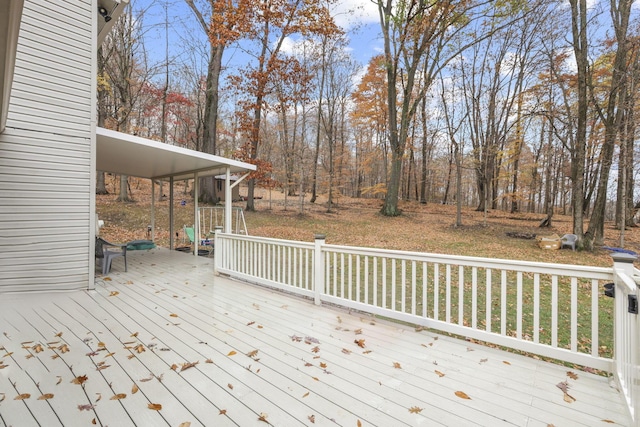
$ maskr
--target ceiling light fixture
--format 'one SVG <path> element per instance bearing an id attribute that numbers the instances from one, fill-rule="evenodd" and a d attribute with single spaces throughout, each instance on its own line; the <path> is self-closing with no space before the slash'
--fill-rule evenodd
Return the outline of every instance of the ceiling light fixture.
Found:
<path id="1" fill-rule="evenodd" d="M 98 9 L 99 12 L 102 17 L 104 18 L 105 22 L 109 22 L 112 19 L 109 13 L 105 7 L 100 6 Z"/>

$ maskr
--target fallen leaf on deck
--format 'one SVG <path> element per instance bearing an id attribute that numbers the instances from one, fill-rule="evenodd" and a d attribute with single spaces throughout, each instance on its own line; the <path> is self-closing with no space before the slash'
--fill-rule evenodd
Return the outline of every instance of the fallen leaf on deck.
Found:
<path id="1" fill-rule="evenodd" d="M 89 357 L 98 355 L 99 353 L 95 351 L 91 351 L 93 352 L 86 353 L 86 356 L 90 356 Z"/>
<path id="2" fill-rule="evenodd" d="M 139 332 L 136 332 L 132 334 L 129 336 L 134 338 L 138 336 Z"/>
<path id="3" fill-rule="evenodd" d="M 310 392 L 306 392 L 302 397 L 303 398 L 307 398 L 305 397 L 309 396 Z"/>
<path id="4" fill-rule="evenodd" d="M 302 341 L 302 337 L 296 336 L 297 335 L 293 335 L 289 337 L 291 338 L 291 340 L 295 342 L 299 342 Z"/>
<path id="5" fill-rule="evenodd" d="M 604 419 L 600 421 L 602 421 L 602 422 L 614 424 L 615 422 L 615 421 L 607 419 Z"/>
<path id="6" fill-rule="evenodd" d="M 253 306 L 256 310 L 260 310 L 260 306 L 258 304 L 254 303 L 252 304 Z"/>
<path id="7" fill-rule="evenodd" d="M 471 398 L 465 393 L 461 391 L 457 391 L 456 390 L 455 395 L 460 398 L 465 399 L 471 400 Z"/>
<path id="8" fill-rule="evenodd" d="M 105 358 L 110 357 L 112 357 L 115 353 L 116 352 L 111 352 L 109 353 L 104 356 Z"/>
<path id="9" fill-rule="evenodd" d="M 263 422 L 268 423 L 267 419 L 268 415 L 264 413 L 260 413 L 260 417 L 259 415 L 258 420 Z"/>
<path id="10" fill-rule="evenodd" d="M 112 291 L 109 295 L 110 297 L 119 295 L 119 292 L 117 291 Z"/>
<path id="11" fill-rule="evenodd" d="M 50 399 L 54 397 L 54 394 L 50 393 L 47 393 L 42 395 L 37 399 L 40 400 L 46 400 Z"/>
<path id="12" fill-rule="evenodd" d="M 398 362 L 393 362 L 393 364 L 394 368 L 398 369 L 402 369 L 401 364 Z"/>
<path id="13" fill-rule="evenodd" d="M 0 402 L 4 401 L 6 397 L 5 393 L 0 393 Z"/>
<path id="14" fill-rule="evenodd" d="M 484 358 L 480 360 L 479 363 L 480 364 L 486 363 L 488 360 L 487 358 Z"/>
<path id="15" fill-rule="evenodd" d="M 22 393 L 24 394 L 20 394 L 15 397 L 14 400 L 24 400 L 30 398 L 31 395 L 28 393 Z"/>
<path id="16" fill-rule="evenodd" d="M 233 390 L 234 387 L 233 386 L 231 383 L 227 383 L 229 384 L 227 385 L 229 389 Z"/>
<path id="17" fill-rule="evenodd" d="M 576 401 L 576 399 L 572 396 L 567 393 L 564 393 L 564 401 L 568 403 L 572 403 Z"/>
<path id="18" fill-rule="evenodd" d="M 362 334 L 362 329 L 360 328 L 358 329 L 357 329 L 354 331 L 356 335 Z"/>
<path id="19" fill-rule="evenodd" d="M 247 353 L 246 355 L 250 357 L 255 358 L 257 355 L 259 350 L 255 349 L 256 350 L 253 350 Z"/>
<path id="20" fill-rule="evenodd" d="M 372 350 L 366 350 L 361 354 L 368 354 L 372 352 Z"/>
<path id="21" fill-rule="evenodd" d="M 311 337 L 307 336 L 306 338 L 305 336 L 305 343 L 308 344 L 314 343 L 315 344 L 320 344 L 319 340 L 313 337 Z"/>
<path id="22" fill-rule="evenodd" d="M 175 369 L 176 371 L 178 367 L 177 364 L 172 364 L 171 367 L 171 369 L 175 371 Z"/>
<path id="23" fill-rule="evenodd" d="M 113 280 L 109 277 L 105 277 L 104 276 L 103 281 L 110 281 Z"/>
<path id="24" fill-rule="evenodd" d="M 347 354 L 351 354 L 351 350 L 349 350 L 345 348 L 343 348 L 342 351 L 342 353 Z"/>
<path id="25" fill-rule="evenodd" d="M 63 332 L 58 332 L 60 333 L 55 334 L 55 337 L 61 337 L 63 334 Z"/>
<path id="26" fill-rule="evenodd" d="M 503 361 L 503 363 L 507 365 L 511 365 L 511 363 L 507 361 Z"/>
<path id="27" fill-rule="evenodd" d="M 105 348 L 106 346 L 107 345 L 103 342 L 98 342 L 97 346 L 100 348 Z"/>
<path id="28" fill-rule="evenodd" d="M 414 407 L 409 408 L 409 412 L 412 413 L 416 414 L 421 412 L 424 409 L 416 406 L 412 406 Z"/>
<path id="29" fill-rule="evenodd" d="M 2 362 L 0 362 L 0 369 L 3 369 L 9 366 L 10 365 L 4 365 L 4 363 Z"/>
<path id="30" fill-rule="evenodd" d="M 134 348 L 135 351 L 140 354 L 141 353 L 146 351 L 146 350 L 142 344 L 140 344 Z"/>
<path id="31" fill-rule="evenodd" d="M 567 393 L 569 388 L 569 383 L 568 385 L 567 381 L 564 381 L 559 383 L 555 386 L 562 390 L 565 394 Z"/>
<path id="32" fill-rule="evenodd" d="M 578 380 L 578 375 L 571 371 L 568 371 L 567 374 L 568 377 L 574 380 Z"/>
<path id="33" fill-rule="evenodd" d="M 126 398 L 127 395 L 124 393 L 118 393 L 120 394 L 116 394 L 109 399 L 111 400 L 120 400 Z"/>
<path id="34" fill-rule="evenodd" d="M 134 394 L 138 392 L 139 391 L 139 387 L 134 383 L 132 387 L 131 393 Z"/>
<path id="35" fill-rule="evenodd" d="M 88 380 L 88 376 L 84 375 L 76 377 L 70 381 L 72 382 L 70 383 L 81 385 Z"/>
<path id="36" fill-rule="evenodd" d="M 56 385 L 58 385 L 62 382 L 62 378 L 61 376 L 57 376 L 58 380 L 56 383 Z"/>
<path id="37" fill-rule="evenodd" d="M 233 351 L 231 351 L 226 355 L 228 356 L 232 356 L 237 354 L 237 352 L 232 350 Z"/>
<path id="38" fill-rule="evenodd" d="M 94 425 L 98 424 L 97 423 L 97 422 L 95 418 L 93 418 L 91 423 Z"/>
<path id="39" fill-rule="evenodd" d="M 3 358 L 10 357 L 13 353 L 14 352 L 10 352 L 6 353 L 3 357 Z"/>
<path id="40" fill-rule="evenodd" d="M 179 316 L 177 314 L 173 313 L 171 313 L 170 316 L 171 317 L 177 318 Z"/>
<path id="41" fill-rule="evenodd" d="M 314 365 L 308 362 L 305 362 L 305 366 L 304 364 L 305 367 L 310 367 Z"/>
<path id="42" fill-rule="evenodd" d="M 219 411 L 219 415 L 226 415 L 227 411 L 226 409 L 222 409 Z"/>
<path id="43" fill-rule="evenodd" d="M 311 423 L 315 423 L 315 415 L 311 414 L 313 415 L 308 416 L 308 418 Z"/>
<path id="44" fill-rule="evenodd" d="M 214 363 L 212 359 L 206 359 L 205 362 L 206 363 L 212 364 Z"/>
<path id="45" fill-rule="evenodd" d="M 82 404 L 77 406 L 80 411 L 89 411 L 93 410 L 94 406 L 93 404 Z"/>
<path id="46" fill-rule="evenodd" d="M 41 352 L 45 350 L 41 344 L 37 344 L 32 347 L 32 348 L 36 353 L 40 353 Z"/>
<path id="47" fill-rule="evenodd" d="M 320 381 L 319 378 L 315 377 L 312 377 L 312 379 L 316 381 Z"/>
<path id="48" fill-rule="evenodd" d="M 257 328 L 261 329 L 264 327 L 262 325 L 258 325 Z"/>
<path id="49" fill-rule="evenodd" d="M 355 342 L 359 347 L 364 348 L 365 348 L 365 339 L 362 339 L 358 340 L 354 340 L 354 344 Z"/>
<path id="50" fill-rule="evenodd" d="M 251 325 L 255 324 L 255 321 L 251 321 L 247 323 L 247 326 L 251 326 Z"/>
<path id="51" fill-rule="evenodd" d="M 98 396 L 96 400 L 96 402 L 99 402 L 102 398 L 102 397 L 101 393 L 96 393 L 97 397 Z"/>
<path id="52" fill-rule="evenodd" d="M 357 420 L 357 427 L 362 427 L 362 424 L 360 420 Z"/>
<path id="53" fill-rule="evenodd" d="M 314 353 L 318 353 L 320 350 L 321 349 L 317 346 L 316 346 L 310 350 Z"/>
<path id="54" fill-rule="evenodd" d="M 328 365 L 324 362 L 321 362 L 320 365 L 321 368 L 326 368 L 327 366 Z"/>
<path id="55" fill-rule="evenodd" d="M 27 359 L 31 359 L 29 358 L 35 357 L 31 354 L 29 354 L 24 357 Z M 1 362 L 0 364 L 0 369 L 1 369 L 5 366 L 2 366 Z"/>
<path id="56" fill-rule="evenodd" d="M 195 366 L 200 362 L 198 361 L 194 362 L 190 362 L 182 364 L 180 371 L 183 371 L 187 369 L 191 368 Z"/>
<path id="57" fill-rule="evenodd" d="M 191 426 L 191 422 L 184 422 L 180 424 L 179 427 L 189 427 Z"/>
<path id="58" fill-rule="evenodd" d="M 148 409 L 154 410 L 158 411 L 162 409 L 162 405 L 161 404 L 153 403 L 149 403 L 148 405 Z"/>
<path id="59" fill-rule="evenodd" d="M 108 365 L 104 364 L 99 366 L 95 369 L 98 371 L 100 371 L 106 369 L 112 365 Z"/>
<path id="60" fill-rule="evenodd" d="M 126 357 L 130 360 L 132 359 L 136 357 L 135 356 L 134 354 L 130 354 Z"/>
<path id="61" fill-rule="evenodd" d="M 440 371 L 436 370 L 434 372 L 440 377 L 442 377 L 446 375 Z"/>
<path id="62" fill-rule="evenodd" d="M 54 354 L 56 355 L 51 356 L 51 359 L 55 359 L 54 360 L 60 357 L 58 354 Z"/>

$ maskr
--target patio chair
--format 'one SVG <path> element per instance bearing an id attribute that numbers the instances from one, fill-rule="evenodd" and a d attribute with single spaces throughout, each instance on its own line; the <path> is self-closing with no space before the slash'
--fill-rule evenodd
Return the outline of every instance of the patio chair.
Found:
<path id="1" fill-rule="evenodd" d="M 576 249 L 577 235 L 573 234 L 566 234 L 562 236 L 561 241 L 561 249 L 565 247 L 570 247 L 574 252 Z"/>
<path id="2" fill-rule="evenodd" d="M 109 273 L 113 259 L 119 257 L 123 257 L 124 259 L 125 273 L 127 270 L 127 260 L 126 258 L 127 244 L 113 244 L 99 237 L 96 237 L 95 252 L 96 259 L 100 259 L 102 264 L 102 274 L 105 275 Z"/>
<path id="3" fill-rule="evenodd" d="M 208 237 L 204 239 L 200 239 L 196 243 L 195 235 L 195 231 L 194 227 L 187 227 L 186 224 L 183 228 L 184 237 L 188 238 L 189 244 L 194 246 L 194 251 L 196 247 L 198 251 L 198 255 L 204 255 L 208 256 L 213 254 L 213 240 L 209 239 Z M 200 246 L 204 246 L 206 249 L 200 249 Z"/>

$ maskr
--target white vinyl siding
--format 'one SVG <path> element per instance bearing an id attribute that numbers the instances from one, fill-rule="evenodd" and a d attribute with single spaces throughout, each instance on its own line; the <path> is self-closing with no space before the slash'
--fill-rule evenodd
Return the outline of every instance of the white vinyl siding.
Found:
<path id="1" fill-rule="evenodd" d="M 91 244 L 92 174 L 92 130 L 94 110 L 92 89 L 94 77 L 92 68 L 94 52 L 92 24 L 95 2 L 88 0 L 25 0 L 17 50 L 15 71 L 6 129 L 0 136 L 0 292 L 13 291 L 62 290 L 88 287 L 92 263 Z"/>

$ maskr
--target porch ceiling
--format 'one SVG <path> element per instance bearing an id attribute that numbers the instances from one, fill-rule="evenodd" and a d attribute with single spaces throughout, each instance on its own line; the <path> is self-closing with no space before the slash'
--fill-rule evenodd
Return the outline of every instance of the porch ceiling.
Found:
<path id="1" fill-rule="evenodd" d="M 96 128 L 96 169 L 100 171 L 151 179 L 162 179 L 172 177 L 176 180 L 192 179 L 197 171 L 200 177 L 223 174 L 229 167 L 232 174 L 256 170 L 255 165 L 233 160 L 163 143 L 102 128 Z"/>

